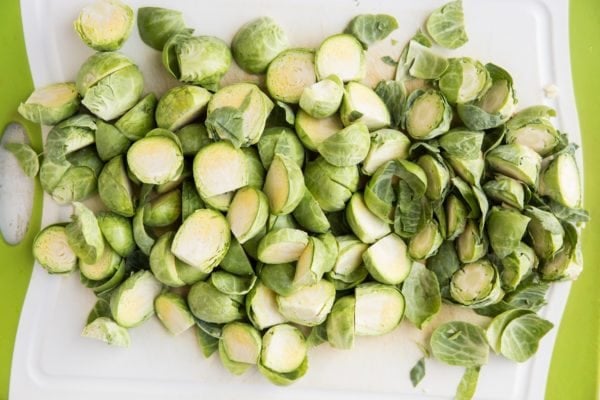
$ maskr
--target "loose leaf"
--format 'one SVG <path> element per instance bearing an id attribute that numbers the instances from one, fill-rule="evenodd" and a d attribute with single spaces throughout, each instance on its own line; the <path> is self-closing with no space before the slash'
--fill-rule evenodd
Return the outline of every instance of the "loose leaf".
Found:
<path id="1" fill-rule="evenodd" d="M 365 14 L 354 17 L 346 29 L 346 32 L 351 34 L 357 38 L 363 45 L 366 48 L 373 43 L 384 39 L 393 31 L 398 28 L 398 23 L 394 16 L 382 14 Z"/>
<path id="2" fill-rule="evenodd" d="M 461 0 L 456 0 L 445 5 L 434 11 L 427 20 L 426 25 L 428 32 L 436 43 L 443 47 L 451 49 L 455 49 L 463 45 L 469 41 L 464 26 L 464 15 Z"/>
<path id="3" fill-rule="evenodd" d="M 503 356 L 517 362 L 524 362 L 535 354 L 538 348 L 539 342 L 554 325 L 550 322 L 543 319 L 534 314 L 527 314 L 512 320 L 506 327 L 502 333 L 501 338 L 500 351 Z"/>
<path id="4" fill-rule="evenodd" d="M 430 342 L 432 352 L 435 358 L 447 364 L 468 367 L 477 367 L 487 363 L 489 354 L 489 349 L 483 329 L 476 325 L 461 321 L 454 321 L 439 326 L 433 333 Z"/>
<path id="5" fill-rule="evenodd" d="M 14 155 L 23 171 L 27 176 L 32 178 L 36 176 L 39 170 L 39 161 L 37 153 L 28 145 L 23 143 L 5 143 L 3 147 Z"/>
<path id="6" fill-rule="evenodd" d="M 441 306 L 441 296 L 438 281 L 435 273 L 427 269 L 423 264 L 414 262 L 409 275 L 402 285 L 402 292 L 406 301 L 405 315 L 416 327 L 420 329 L 437 314 Z"/>
<path id="7" fill-rule="evenodd" d="M 475 393 L 479 376 L 480 367 L 473 368 L 467 368 L 457 388 L 455 400 L 471 400 Z"/>
<path id="8" fill-rule="evenodd" d="M 425 357 L 421 357 L 417 362 L 411 369 L 410 372 L 410 377 L 413 387 L 416 387 L 424 377 L 425 375 Z"/>

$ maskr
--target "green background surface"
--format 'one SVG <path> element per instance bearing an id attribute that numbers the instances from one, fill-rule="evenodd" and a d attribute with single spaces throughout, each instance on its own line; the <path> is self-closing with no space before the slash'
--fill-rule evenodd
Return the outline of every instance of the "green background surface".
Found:
<path id="1" fill-rule="evenodd" d="M 546 400 L 588 400 L 599 399 L 600 365 L 600 230 L 600 182 L 597 163 L 600 151 L 600 0 L 571 0 L 570 28 L 571 58 L 577 105 L 583 140 L 585 180 L 585 204 L 592 217 L 592 222 L 585 231 L 583 236 L 584 272 L 573 285 L 565 314 L 561 323 L 550 369 L 546 395 Z M 10 375 L 10 367 L 14 342 L 20 311 L 30 277 L 33 260 L 29 250 L 34 234 L 40 223 L 39 209 L 34 212 L 30 231 L 22 244 L 16 247 L 8 246 L 0 240 L 0 377 L 0 399 L 7 399 Z M 19 102 L 26 98 L 33 89 L 22 34 L 18 0 L 3 0 L 0 6 L 0 44 L 3 50 L 3 56 L 0 65 L 0 130 L 13 119 L 25 123 L 15 111 Z M 37 126 L 26 123 L 33 146 L 38 152 L 41 148 L 40 132 Z M 41 192 L 38 184 L 36 190 L 36 204 L 40 204 Z"/>

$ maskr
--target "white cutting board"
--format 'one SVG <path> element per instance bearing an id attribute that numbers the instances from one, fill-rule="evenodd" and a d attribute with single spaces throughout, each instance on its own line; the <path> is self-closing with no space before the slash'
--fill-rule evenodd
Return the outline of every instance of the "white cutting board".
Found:
<path id="1" fill-rule="evenodd" d="M 131 331 L 132 345 L 126 350 L 79 337 L 88 312 L 94 304 L 94 295 L 79 283 L 77 274 L 66 276 L 50 276 L 37 265 L 34 269 L 21 317 L 13 359 L 10 389 L 10 400 L 128 399 L 304 399 L 452 399 L 463 370 L 428 360 L 426 376 L 417 389 L 411 387 L 408 372 L 421 355 L 415 342 L 422 341 L 432 329 L 422 334 L 406 322 L 394 332 L 383 337 L 359 339 L 352 351 L 337 351 L 325 344 L 309 352 L 310 367 L 306 376 L 290 387 L 282 388 L 271 385 L 254 370 L 238 378 L 224 370 L 216 356 L 206 361 L 202 356 L 191 330 L 178 338 L 170 337 L 155 318 Z M 559 115 L 556 123 L 561 130 L 569 132 L 573 141 L 580 142 L 577 118 L 572 88 L 568 44 L 568 0 L 464 0 L 469 43 L 462 48 L 447 54 L 471 56 L 485 62 L 496 62 L 512 73 L 519 98 L 519 108 L 542 103 L 555 107 Z M 400 42 L 392 48 L 389 39 L 371 51 L 376 61 L 370 65 L 371 80 L 392 71 L 377 60 L 384 55 L 397 56 L 406 41 L 424 21 L 433 9 L 443 4 L 445 0 L 245 0 L 196 1 L 188 0 L 128 0 L 131 7 L 161 6 L 182 10 L 188 25 L 196 29 L 197 34 L 215 35 L 229 42 L 239 25 L 250 19 L 265 15 L 273 16 L 287 31 L 294 46 L 315 47 L 327 36 L 341 31 L 355 14 L 380 12 L 396 15 L 401 28 L 392 35 Z M 33 80 L 37 87 L 54 82 L 74 80 L 79 66 L 92 52 L 76 36 L 72 24 L 85 0 L 21 0 L 24 31 Z M 542 341 L 538 354 L 527 363 L 517 364 L 494 356 L 481 372 L 476 399 L 527 400 L 543 399 L 557 326 Z M 173 82 L 160 64 L 160 54 L 142 44 L 135 27 L 122 51 L 140 65 L 146 80 L 146 89 L 161 95 Z M 549 302 L 541 314 L 557 325 L 563 312 L 570 284 L 558 284 L 551 290 Z M 57 207 L 47 196 L 44 202 L 43 225 L 68 218 L 70 209 Z M 545 99 L 543 88 L 554 83 L 560 90 L 556 99 Z M 465 312 L 453 308 L 443 314 L 434 324 Z"/>

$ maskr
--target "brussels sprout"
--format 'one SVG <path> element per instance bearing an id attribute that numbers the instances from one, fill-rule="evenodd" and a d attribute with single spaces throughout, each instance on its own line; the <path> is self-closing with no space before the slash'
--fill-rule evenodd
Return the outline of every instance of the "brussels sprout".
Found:
<path id="1" fill-rule="evenodd" d="M 209 137 L 206 127 L 200 123 L 193 123 L 185 126 L 180 129 L 175 133 L 178 137 L 181 143 L 182 149 L 184 156 L 195 156 L 199 150 L 212 142 Z"/>
<path id="2" fill-rule="evenodd" d="M 330 282 L 326 280 L 321 280 L 309 286 L 304 286 L 295 290 L 294 292 L 287 296 L 277 296 L 277 303 L 280 312 L 288 321 L 306 326 L 315 326 L 324 322 L 332 308 L 335 298 L 336 291 L 334 285 Z"/>
<path id="3" fill-rule="evenodd" d="M 364 14 L 354 17 L 344 31 L 356 37 L 362 44 L 366 48 L 375 42 L 385 39 L 390 33 L 398 28 L 398 22 L 394 16 L 383 14 Z"/>
<path id="4" fill-rule="evenodd" d="M 313 285 L 320 281 L 324 273 L 328 272 L 332 267 L 330 261 L 328 252 L 329 250 L 321 240 L 314 237 L 309 237 L 308 243 L 298 259 L 296 266 L 294 278 L 292 283 L 295 290 L 305 287 Z M 293 318 L 287 318 L 293 322 Z"/>
<path id="5" fill-rule="evenodd" d="M 175 34 L 186 30 L 184 20 L 181 12 L 169 9 L 157 7 L 140 7 L 137 12 L 137 23 L 140 36 L 143 42 L 156 50 L 161 51 L 169 38 Z"/>
<path id="6" fill-rule="evenodd" d="M 117 53 L 109 52 L 105 53 L 96 53 L 87 59 L 78 73 L 76 84 L 78 91 L 83 98 L 81 103 L 96 116 L 106 121 L 112 120 L 122 115 L 137 103 L 143 91 L 144 81 L 140 70 L 126 57 Z"/>
<path id="7" fill-rule="evenodd" d="M 391 117 L 388 108 L 381 98 L 370 88 L 357 82 L 350 82 L 345 86 L 343 99 L 340 111 L 340 116 L 344 126 L 348 126 L 356 122 L 361 122 L 365 124 L 370 131 L 388 127 L 391 125 Z"/>
<path id="8" fill-rule="evenodd" d="M 178 258 L 191 266 L 208 273 L 222 261 L 228 250 L 230 243 L 230 230 L 229 225 L 226 220 L 219 212 L 207 209 L 200 209 L 191 214 L 183 223 L 177 231 L 172 244 L 171 249 L 172 253 Z"/>
<path id="9" fill-rule="evenodd" d="M 526 276 L 538 266 L 538 259 L 533 249 L 523 243 L 520 243 L 508 256 L 504 257 L 501 261 L 503 268 L 501 275 L 501 280 L 503 289 L 510 291 L 515 289 L 523 279 Z"/>
<path id="10" fill-rule="evenodd" d="M 219 354 L 222 364 L 232 373 L 236 375 L 240 375 L 247 371 L 251 366 L 258 363 L 259 358 L 262 345 L 262 340 L 259 332 L 249 324 L 241 322 L 233 322 L 225 325 L 222 330 L 221 337 L 219 341 Z"/>
<path id="11" fill-rule="evenodd" d="M 279 385 L 288 385 L 300 378 L 305 374 L 308 367 L 307 354 L 307 345 L 303 334 L 296 328 L 287 324 L 281 324 L 271 328 L 263 335 L 263 343 L 258 368 L 261 373 L 274 384 Z"/>
<path id="12" fill-rule="evenodd" d="M 214 196 L 224 194 L 238 189 L 248 184 L 248 174 L 246 157 L 242 151 L 236 148 L 228 141 L 212 143 L 200 150 L 194 159 L 193 168 L 194 180 L 198 191 L 201 197 L 205 200 Z M 223 171 L 228 171 L 224 177 Z"/>
<path id="13" fill-rule="evenodd" d="M 493 207 L 489 214 L 487 222 L 487 231 L 490 244 L 496 255 L 502 259 L 515 251 L 520 244 L 522 238 L 526 231 L 531 218 L 522 214 L 518 211 L 507 208 Z"/>
<path id="14" fill-rule="evenodd" d="M 153 236 L 148 233 L 144 224 L 144 219 L 145 207 L 139 207 L 136 212 L 133 218 L 132 223 L 133 237 L 136 244 L 140 251 L 142 251 L 144 255 L 149 255 L 154 244 L 155 244 L 155 240 Z"/>
<path id="15" fill-rule="evenodd" d="M 80 100 L 74 83 L 56 83 L 36 90 L 29 96 L 27 100 L 19 105 L 18 110 L 19 114 L 26 119 L 32 122 L 47 125 L 54 125 L 70 117 L 76 113 L 79 108 Z"/>
<path id="16" fill-rule="evenodd" d="M 117 290 L 113 292 L 110 298 L 110 307 L 112 316 L 119 325 L 128 328 L 139 325 L 151 317 L 154 313 L 154 301 L 162 289 L 162 285 L 154 277 L 150 271 L 141 270 L 133 274 L 120 285 Z"/>
<path id="17" fill-rule="evenodd" d="M 210 323 L 226 323 L 241 319 L 243 315 L 241 304 L 236 301 L 235 298 L 219 291 L 216 287 L 209 282 L 200 281 L 196 283 L 191 287 L 187 297 L 189 307 L 193 315 L 197 318 Z"/>
<path id="18" fill-rule="evenodd" d="M 310 86 L 317 81 L 315 69 L 315 56 L 314 51 L 309 49 L 296 48 L 286 50 L 278 54 L 269 65 L 266 74 L 266 84 L 269 94 L 276 100 L 291 104 L 297 104 L 305 88 Z"/>
<path id="19" fill-rule="evenodd" d="M 56 224 L 48 226 L 39 232 L 34 239 L 33 244 L 33 256 L 40 265 L 50 273 L 68 273 L 75 269 L 77 265 L 77 256 L 68 243 L 68 239 L 65 226 Z"/>
<path id="20" fill-rule="evenodd" d="M 97 215 L 97 221 L 103 236 L 114 251 L 121 256 L 125 257 L 131 254 L 135 248 L 135 243 L 133 237 L 131 221 L 129 219 L 117 214 L 110 212 L 102 212 Z"/>
<path id="21" fill-rule="evenodd" d="M 111 160 L 105 165 L 98 178 L 98 191 L 103 204 L 111 211 L 117 214 L 127 217 L 132 217 L 135 213 L 133 201 L 133 197 L 131 184 L 127 176 L 123 159 L 120 155 Z"/>
<path id="22" fill-rule="evenodd" d="M 243 147 L 242 150 L 247 160 L 246 165 L 248 169 L 248 186 L 258 189 L 262 189 L 264 185 L 265 178 L 266 172 L 263 166 L 259 156 L 258 151 L 255 147 Z"/>
<path id="23" fill-rule="evenodd" d="M 184 332 L 193 326 L 195 323 L 194 319 L 184 299 L 180 295 L 173 293 L 168 292 L 158 295 L 154 301 L 154 308 L 157 316 L 164 326 L 172 335 L 176 336 Z"/>
<path id="24" fill-rule="evenodd" d="M 408 249 L 408 253 L 411 258 L 417 260 L 424 260 L 430 257 L 437 252 L 443 241 L 443 238 L 439 230 L 438 225 L 435 220 L 431 220 L 426 223 L 417 234 L 410 239 Z"/>
<path id="25" fill-rule="evenodd" d="M 491 78 L 492 83 L 488 90 L 478 99 L 468 103 L 457 105 L 457 110 L 462 122 L 471 130 L 482 130 L 497 127 L 507 121 L 511 116 L 517 101 L 516 96 L 514 92 L 512 78 L 505 70 L 493 64 L 490 63 L 485 66 Z"/>
<path id="26" fill-rule="evenodd" d="M 249 276 L 254 275 L 254 269 L 241 244 L 234 238 L 232 238 L 231 243 L 225 258 L 221 261 L 220 266 L 223 270 L 239 276 Z"/>
<path id="27" fill-rule="evenodd" d="M 446 208 L 445 206 L 447 224 L 446 231 L 446 240 L 453 240 L 462 234 L 465 228 L 467 221 L 467 208 L 463 201 L 453 194 L 450 194 L 446 201 Z"/>
<path id="28" fill-rule="evenodd" d="M 479 308 L 496 303 L 501 300 L 504 294 L 500 286 L 499 275 L 494 265 L 488 259 L 482 259 L 475 262 L 463 265 L 460 269 L 453 274 L 450 284 L 450 293 L 453 300 L 461 304 L 475 308 Z"/>
<path id="29" fill-rule="evenodd" d="M 545 106 L 533 106 L 524 109 L 512 116 L 506 124 L 506 143 L 518 143 L 530 147 L 543 157 L 552 153 L 561 143 L 563 139 L 561 135 L 548 119 L 557 115 L 555 110 Z"/>
<path id="30" fill-rule="evenodd" d="M 94 132 L 97 128 L 94 118 L 88 115 L 77 115 L 62 122 L 51 130 L 47 136 L 45 153 L 47 158 L 56 162 L 64 161 L 67 155 L 84 148 L 94 143 L 95 139 Z"/>
<path id="31" fill-rule="evenodd" d="M 270 214 L 267 223 L 267 231 L 273 231 L 279 229 L 287 228 L 294 229 L 300 229 L 300 227 L 295 220 L 291 214 L 282 215 L 278 216 L 276 215 Z"/>
<path id="32" fill-rule="evenodd" d="M 449 130 L 451 121 L 453 116 L 452 109 L 442 94 L 434 89 L 424 90 L 420 89 L 413 92 L 409 97 L 405 106 L 404 125 L 406 126 L 407 132 L 412 138 L 419 140 L 431 139 L 443 134 Z"/>
<path id="33" fill-rule="evenodd" d="M 295 129 L 299 138 L 307 149 L 316 151 L 318 146 L 325 140 L 332 135 L 336 133 L 344 127 L 338 115 L 336 114 L 325 118 L 319 119 L 311 117 L 309 114 L 300 109 L 297 114 L 295 120 Z"/>
<path id="34" fill-rule="evenodd" d="M 183 169 L 183 155 L 179 144 L 175 135 L 167 131 L 157 128 L 149 133 L 146 137 L 137 141 L 132 144 L 127 153 L 127 163 L 129 168 L 136 178 L 143 183 L 160 185 L 176 179 L 180 176 Z"/>
<path id="35" fill-rule="evenodd" d="M 252 290 L 246 297 L 246 313 L 251 322 L 257 329 L 262 330 L 275 325 L 281 324 L 286 322 L 286 319 L 280 313 L 276 301 L 276 293 L 269 288 L 264 284 L 262 282 L 258 281 Z"/>
<path id="36" fill-rule="evenodd" d="M 566 207 L 573 208 L 580 207 L 582 198 L 581 181 L 577 164 L 572 154 L 565 152 L 556 156 L 541 173 L 539 189 L 539 194 L 546 196 Z"/>
<path id="37" fill-rule="evenodd" d="M 292 129 L 281 127 L 273 127 L 265 130 L 262 135 L 257 147 L 261 162 L 265 169 L 269 169 L 274 156 L 277 154 L 283 155 L 295 161 L 301 168 L 304 162 L 304 149 L 300 141 Z"/>
<path id="38" fill-rule="evenodd" d="M 489 346 L 487 342 L 484 330 L 479 326 L 463 321 L 453 321 L 440 325 L 433 333 L 430 340 L 431 349 L 435 358 L 447 364 L 466 367 L 478 367 L 484 365 L 488 362 L 489 354 Z"/>
<path id="39" fill-rule="evenodd" d="M 177 189 L 157 197 L 145 205 L 144 220 L 144 224 L 151 227 L 162 227 L 170 225 L 180 219 L 181 213 L 181 191 Z"/>
<path id="40" fill-rule="evenodd" d="M 240 276 L 227 272 L 218 270 L 210 274 L 210 283 L 221 292 L 231 296 L 242 295 L 246 295 L 254 286 L 257 280 L 256 275 Z"/>
<path id="41" fill-rule="evenodd" d="M 487 182 L 483 185 L 483 189 L 488 197 L 489 198 L 498 202 L 507 204 L 518 209 L 523 209 L 525 202 L 525 191 L 522 183 L 511 178 L 500 175 L 496 175 L 494 179 Z"/>
<path id="42" fill-rule="evenodd" d="M 443 154 L 445 158 L 457 174 L 472 186 L 478 186 L 483 174 L 484 164 L 483 154 L 481 150 L 484 135 L 483 132 L 465 130 L 458 128 L 451 130 L 442 136 L 439 140 L 440 147 L 444 150 Z"/>
<path id="43" fill-rule="evenodd" d="M 439 88 L 446 98 L 452 104 L 464 104 L 475 100 L 479 98 L 488 90 L 491 85 L 491 79 L 487 70 L 480 62 L 467 57 L 449 59 L 449 66 L 439 79 Z"/>
<path id="44" fill-rule="evenodd" d="M 340 349 L 348 349 L 353 348 L 355 336 L 355 312 L 356 300 L 354 296 L 345 296 L 336 300 L 326 322 L 326 326 L 327 340 L 332 347 Z"/>
<path id="45" fill-rule="evenodd" d="M 68 224 L 65 228 L 67 239 L 69 246 L 81 261 L 90 264 L 96 263 L 101 257 L 104 250 L 104 240 L 94 213 L 83 204 L 75 202 L 73 208 L 72 222 Z"/>
<path id="46" fill-rule="evenodd" d="M 97 183 L 94 171 L 87 167 L 71 167 L 62 176 L 60 180 L 51 193 L 53 199 L 60 204 L 65 204 L 86 199 L 96 191 Z"/>
<path id="47" fill-rule="evenodd" d="M 223 76 L 229 69 L 232 59 L 231 51 L 225 42 L 215 37 L 209 36 L 199 36 L 193 37 L 189 31 L 181 31 L 172 35 L 163 46 L 162 53 L 162 61 L 164 66 L 171 75 L 182 82 L 199 85 L 211 91 L 216 91 Z"/>
<path id="48" fill-rule="evenodd" d="M 194 182 L 189 179 L 185 179 L 182 185 L 181 192 L 181 221 L 183 222 L 190 215 L 195 211 L 199 209 L 204 208 L 204 203 L 201 199 L 196 189 Z"/>
<path id="49" fill-rule="evenodd" d="M 254 237 L 264 228 L 268 218 L 269 213 L 268 200 L 265 194 L 259 190 L 251 187 L 246 187 L 237 191 L 233 198 L 227 214 L 227 220 L 230 224 L 231 230 L 236 239 L 242 244 Z"/>
<path id="50" fill-rule="evenodd" d="M 435 42 L 441 46 L 450 49 L 455 49 L 463 45 L 469 41 L 464 26 L 464 17 L 461 0 L 457 0 L 448 3 L 434 11 L 428 18 L 426 23 L 427 31 Z"/>
<path id="51" fill-rule="evenodd" d="M 206 124 L 209 134 L 214 139 L 229 140 L 237 147 L 257 144 L 262 134 L 268 117 L 274 106 L 273 102 L 255 84 L 245 83 L 237 83 L 223 88 L 216 93 L 208 104 Z"/>
<path id="52" fill-rule="evenodd" d="M 527 228 L 533 247 L 536 253 L 543 261 L 551 258 L 563 247 L 565 232 L 558 219 L 550 212 L 532 207 L 526 207 L 524 212 L 526 216 L 531 219 Z"/>
<path id="53" fill-rule="evenodd" d="M 393 222 L 392 217 L 394 208 L 393 204 L 396 200 L 396 192 L 392 182 L 396 180 L 398 165 L 393 161 L 388 161 L 379 167 L 368 182 L 364 191 L 364 200 L 367 207 L 371 212 L 381 219 L 389 223 Z"/>
<path id="54" fill-rule="evenodd" d="M 115 122 L 115 127 L 126 137 L 131 140 L 136 140 L 143 137 L 156 126 L 154 117 L 157 104 L 157 98 L 152 92 L 144 97 L 132 108 L 128 111 Z"/>
<path id="55" fill-rule="evenodd" d="M 523 182 L 530 186 L 536 186 L 538 181 L 538 177 L 541 165 L 541 157 L 533 150 L 528 147 L 516 143 L 514 144 L 502 145 L 495 148 L 486 154 L 486 160 L 492 170 Z"/>
<path id="56" fill-rule="evenodd" d="M 206 89 L 200 87 L 189 85 L 183 85 L 174 87 L 167 91 L 159 100 L 156 108 L 156 121 L 159 128 L 175 131 L 191 122 L 199 117 L 206 109 L 212 96 Z"/>
<path id="57" fill-rule="evenodd" d="M 298 260 L 308 243 L 308 235 L 304 231 L 288 228 L 283 228 L 268 232 L 261 240 L 258 247 L 258 259 L 262 262 L 269 264 L 274 264 L 290 262 Z"/>
<path id="58" fill-rule="evenodd" d="M 97 151 L 99 156 L 103 161 L 107 161 L 126 152 L 131 144 L 130 140 L 117 128 L 113 125 L 100 121 L 96 121 L 97 128 L 95 134 L 95 142 Z"/>
<path id="59" fill-rule="evenodd" d="M 177 268 L 177 262 L 171 250 L 174 232 L 167 232 L 156 240 L 149 253 L 149 260 L 150 268 L 156 279 L 165 285 L 172 287 L 179 287 L 185 284 L 183 280 L 179 278 Z"/>
<path id="60" fill-rule="evenodd" d="M 367 244 L 363 243 L 354 236 L 349 235 L 345 236 L 336 237 L 338 248 L 338 254 L 333 269 L 327 274 L 335 285 L 337 290 L 345 289 L 353 287 L 362 282 L 367 277 L 368 273 L 363 264 L 363 255 L 368 248 Z"/>
<path id="61" fill-rule="evenodd" d="M 370 138 L 367 126 L 361 122 L 355 122 L 324 140 L 316 149 L 326 161 L 335 166 L 341 167 L 357 165 L 365 159 L 368 153 L 370 144 Z"/>
<path id="62" fill-rule="evenodd" d="M 406 245 L 402 239 L 393 233 L 391 233 L 373 244 L 363 253 L 362 258 L 366 268 L 374 279 L 385 284 L 393 285 L 401 283 L 409 274 L 412 262 L 408 256 L 408 250 Z"/>
<path id="63" fill-rule="evenodd" d="M 98 296 L 103 296 L 110 292 L 114 289 L 119 286 L 129 272 L 128 269 L 129 268 L 126 264 L 126 260 L 122 259 L 118 266 L 116 271 L 109 277 L 105 279 L 98 281 L 89 280 L 80 273 L 80 280 L 83 285 L 89 288 Z"/>
<path id="64" fill-rule="evenodd" d="M 293 293 L 296 289 L 293 284 L 294 278 L 296 271 L 296 266 L 291 263 L 282 263 L 280 264 L 262 264 L 259 270 L 259 277 L 262 283 L 278 295 L 283 296 L 287 296 Z"/>
<path id="65" fill-rule="evenodd" d="M 406 135 L 399 131 L 391 129 L 381 129 L 371 133 L 371 141 L 369 151 L 363 162 L 361 170 L 365 175 L 371 175 L 383 164 L 394 159 L 404 159 L 408 157 L 408 152 L 410 145 L 410 141 Z"/>
<path id="66" fill-rule="evenodd" d="M 343 82 L 354 81 L 360 81 L 365 77 L 366 71 L 366 60 L 365 53 L 360 42 L 353 36 L 349 34 L 337 34 L 327 38 L 322 42 L 315 55 L 315 67 L 317 76 L 320 81 L 332 75 L 339 77 Z"/>
<path id="67" fill-rule="evenodd" d="M 92 339 L 100 340 L 110 345 L 125 347 L 130 346 L 130 337 L 127 330 L 108 317 L 99 317 L 86 325 L 83 330 L 80 336 Z"/>
<path id="68" fill-rule="evenodd" d="M 74 23 L 74 28 L 84 43 L 96 51 L 114 51 L 119 49 L 128 38 L 133 27 L 134 13 L 130 7 L 117 0 L 100 0 L 83 8 Z"/>
<path id="69" fill-rule="evenodd" d="M 192 266 L 191 266 L 176 258 L 175 260 L 176 264 L 177 275 L 181 281 L 182 281 L 187 285 L 192 285 L 199 281 L 204 280 L 208 277 L 209 274 Z"/>
<path id="70" fill-rule="evenodd" d="M 318 239 L 322 241 L 325 246 L 326 250 L 325 258 L 326 258 L 323 269 L 326 273 L 331 271 L 334 267 L 337 259 L 339 250 L 337 242 L 335 236 L 331 232 L 327 232 L 318 236 Z"/>
<path id="71" fill-rule="evenodd" d="M 328 117 L 336 113 L 341 104 L 344 91 L 343 83 L 338 76 L 334 75 L 327 77 L 320 81 L 304 89 L 299 100 L 299 107 L 311 116 L 318 119 Z"/>
<path id="72" fill-rule="evenodd" d="M 575 227 L 570 224 L 565 224 L 565 245 L 549 259 L 544 261 L 540 269 L 541 277 L 546 281 L 569 280 L 573 280 L 577 278 L 581 272 L 582 268 L 581 261 L 581 252 L 579 240 L 579 235 Z"/>
<path id="73" fill-rule="evenodd" d="M 82 275 L 88 279 L 98 281 L 105 279 L 113 275 L 119 267 L 122 258 L 107 244 L 105 244 L 103 253 L 97 261 L 93 263 L 87 263 L 81 259 L 79 262 L 79 268 Z"/>
<path id="74" fill-rule="evenodd" d="M 306 187 L 318 202 L 323 211 L 330 212 L 343 210 L 346 202 L 358 188 L 359 172 L 357 166 L 338 167 L 331 165 L 324 159 L 320 157 L 314 161 L 307 164 L 304 172 L 304 176 Z"/>
<path id="75" fill-rule="evenodd" d="M 307 188 L 305 189 L 303 198 L 293 212 L 294 219 L 296 220 L 301 227 L 309 231 L 317 233 L 326 233 L 330 228 L 330 224 L 324 212 L 317 201 Z"/>
<path id="76" fill-rule="evenodd" d="M 297 206 L 303 198 L 305 188 L 304 183 L 304 178 L 301 170 L 295 162 L 283 155 L 275 155 L 267 173 L 264 187 L 264 191 L 269 200 L 269 208 L 272 214 L 277 215 L 281 215 L 290 214 Z"/>
<path id="77" fill-rule="evenodd" d="M 234 192 L 229 192 L 211 197 L 203 198 L 207 208 L 211 208 L 223 212 L 227 212 L 232 201 Z"/>
<path id="78" fill-rule="evenodd" d="M 346 215 L 346 219 L 354 234 L 364 243 L 370 244 L 375 242 L 386 235 L 391 232 L 391 228 L 387 222 L 381 219 L 370 211 L 366 205 L 362 194 L 357 192 L 352 197 L 345 211 Z"/>
<path id="79" fill-rule="evenodd" d="M 233 39 L 231 45 L 233 56 L 237 64 L 244 70 L 250 73 L 257 74 L 261 74 L 265 72 L 268 66 L 275 57 L 289 47 L 289 42 L 285 32 L 271 17 L 261 17 L 248 22 L 240 27 Z"/>
<path id="80" fill-rule="evenodd" d="M 355 308 L 355 329 L 356 335 L 363 336 L 373 336 L 382 335 L 390 332 L 398 326 L 404 314 L 405 306 L 404 297 L 396 287 L 372 282 L 359 285 L 355 290 L 356 303 Z"/>
<path id="81" fill-rule="evenodd" d="M 425 194 L 427 198 L 434 201 L 443 199 L 448 187 L 450 179 L 450 174 L 448 169 L 441 160 L 429 154 L 424 154 L 417 160 L 417 164 L 423 169 L 427 177 L 427 188 Z"/>
<path id="82" fill-rule="evenodd" d="M 464 229 L 458 237 L 456 241 L 457 254 L 462 263 L 468 263 L 477 261 L 487 253 L 489 244 L 487 236 L 482 232 L 480 230 L 474 220 L 470 219 L 466 222 Z"/>

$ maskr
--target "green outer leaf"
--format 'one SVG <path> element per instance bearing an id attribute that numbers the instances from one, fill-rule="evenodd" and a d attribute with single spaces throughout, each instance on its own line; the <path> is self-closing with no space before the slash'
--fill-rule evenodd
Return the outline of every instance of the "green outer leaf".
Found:
<path id="1" fill-rule="evenodd" d="M 473 368 L 467 368 L 457 388 L 455 400 L 471 400 L 476 392 L 477 384 L 479 377 L 480 367 L 475 367 Z"/>
<path id="2" fill-rule="evenodd" d="M 440 287 L 441 295 L 446 299 L 450 298 L 449 288 L 452 275 L 460 268 L 460 262 L 454 246 L 454 242 L 449 240 L 443 243 L 436 254 L 427 260 L 427 267 L 435 273 Z"/>
<path id="3" fill-rule="evenodd" d="M 96 319 L 102 317 L 111 317 L 112 315 L 110 308 L 110 304 L 108 300 L 99 297 L 94 306 L 90 312 L 86 321 L 86 325 L 90 324 Z"/>
<path id="4" fill-rule="evenodd" d="M 72 222 L 65 227 L 68 244 L 79 258 L 84 262 L 90 264 L 96 263 L 101 256 L 104 250 L 104 240 L 96 218 L 93 212 L 84 205 L 76 202 L 73 206 Z"/>
<path id="5" fill-rule="evenodd" d="M 463 45 L 468 42 L 468 37 L 464 28 L 464 15 L 461 0 L 457 0 L 448 3 L 434 11 L 427 20 L 426 25 L 427 31 L 436 43 L 443 47 L 451 49 L 455 49 Z"/>
<path id="6" fill-rule="evenodd" d="M 491 321 L 486 330 L 486 337 L 489 344 L 493 351 L 498 354 L 500 353 L 502 335 L 507 325 L 513 320 L 521 316 L 534 313 L 532 311 L 520 309 L 512 309 L 514 310 L 509 310 L 498 315 Z"/>
<path id="7" fill-rule="evenodd" d="M 477 367 L 486 364 L 488 361 L 489 349 L 484 330 L 480 327 L 463 321 L 453 321 L 440 326 L 433 332 L 430 342 L 433 355 L 439 360 L 450 365 L 454 365 L 468 367 Z"/>
<path id="8" fill-rule="evenodd" d="M 425 357 L 421 357 L 417 362 L 411 369 L 410 372 L 410 377 L 413 387 L 416 387 L 424 377 L 425 375 Z"/>
<path id="9" fill-rule="evenodd" d="M 539 342 L 548 331 L 554 327 L 552 323 L 539 317 L 532 313 L 515 318 L 509 323 L 503 331 L 501 338 L 500 351 L 503 356 L 511 360 L 518 362 L 524 362 L 535 354 L 538 348 Z"/>
<path id="10" fill-rule="evenodd" d="M 404 107 L 407 95 L 405 86 L 402 82 L 391 80 L 386 81 L 382 80 L 377 85 L 375 88 L 375 92 L 383 101 L 387 107 L 391 117 L 392 123 L 392 127 L 399 127 L 403 117 Z"/>
<path id="11" fill-rule="evenodd" d="M 406 300 L 405 316 L 418 328 L 421 329 L 439 312 L 441 305 L 441 297 L 439 284 L 435 273 L 427 269 L 422 263 L 414 262 L 408 276 L 402 286 L 402 292 Z"/>
<path id="12" fill-rule="evenodd" d="M 199 327 L 196 327 L 196 336 L 197 342 L 201 350 L 204 357 L 208 358 L 218 350 L 219 339 L 211 335 L 207 334 L 204 330 Z"/>
<path id="13" fill-rule="evenodd" d="M 363 14 L 355 17 L 351 20 L 344 32 L 351 34 L 357 38 L 362 44 L 366 48 L 373 43 L 384 39 L 393 31 L 398 28 L 398 22 L 394 16 L 383 14 Z"/>
<path id="14" fill-rule="evenodd" d="M 16 143 L 5 143 L 4 148 L 13 154 L 17 160 L 24 173 L 29 177 L 33 178 L 38 174 L 39 170 L 39 161 L 37 153 L 28 145 L 24 143 Z"/>
<path id="15" fill-rule="evenodd" d="M 161 51 L 164 45 L 171 36 L 175 33 L 180 32 L 185 30 L 185 24 L 182 13 L 179 11 L 157 7 L 140 7 L 137 12 L 137 24 L 140 36 L 143 42 L 156 50 Z"/>
<path id="16" fill-rule="evenodd" d="M 133 224 L 133 236 L 135 241 L 137 245 L 146 255 L 150 254 L 150 251 L 155 242 L 155 240 L 147 233 L 144 225 L 144 221 L 145 207 L 139 207 L 134 216 L 132 226 Z"/>

